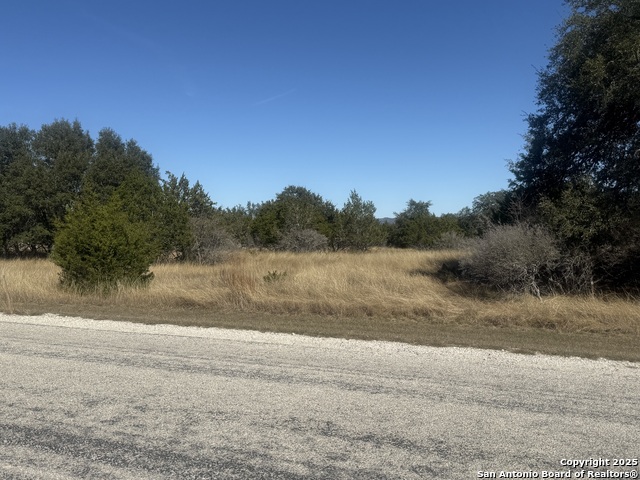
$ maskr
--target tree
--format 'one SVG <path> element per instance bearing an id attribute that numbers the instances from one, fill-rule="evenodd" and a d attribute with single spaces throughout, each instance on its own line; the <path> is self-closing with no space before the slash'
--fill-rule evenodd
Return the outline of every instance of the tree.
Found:
<path id="1" fill-rule="evenodd" d="M 566 0 L 572 12 L 559 30 L 557 44 L 550 50 L 549 65 L 539 74 L 538 93 L 539 110 L 528 117 L 529 128 L 526 151 L 512 167 L 516 186 L 532 194 L 534 198 L 546 197 L 557 198 L 568 183 L 574 183 L 588 176 L 598 188 L 622 198 L 637 197 L 640 183 L 640 91 L 637 87 L 640 83 L 640 3 L 635 0 Z"/>
<path id="2" fill-rule="evenodd" d="M 96 145 L 96 154 L 89 167 L 85 179 L 85 185 L 99 195 L 103 201 L 109 198 L 116 189 L 132 172 L 137 171 L 159 183 L 160 179 L 159 170 L 153 163 L 152 156 L 141 148 L 135 140 L 124 141 L 115 131 L 109 128 L 105 128 L 99 132 L 99 136 Z"/>
<path id="3" fill-rule="evenodd" d="M 220 223 L 224 229 L 228 232 L 237 243 L 244 247 L 249 247 L 254 246 L 254 240 L 251 234 L 254 217 L 259 205 L 249 202 L 246 207 L 239 205 L 219 211 Z"/>
<path id="4" fill-rule="evenodd" d="M 47 249 L 51 249 L 55 223 L 63 218 L 68 209 L 79 196 L 83 180 L 94 153 L 94 144 L 88 132 L 83 130 L 80 123 L 76 120 L 72 123 L 66 120 L 57 120 L 52 123 L 43 125 L 35 135 L 33 142 L 33 147 L 38 167 L 41 171 L 41 184 L 40 189 L 41 203 L 37 210 L 38 222 L 42 229 L 47 232 Z"/>
<path id="5" fill-rule="evenodd" d="M 188 258 L 191 260 L 201 264 L 214 264 L 220 262 L 225 259 L 230 252 L 238 248 L 238 244 L 229 232 L 221 226 L 219 217 L 215 216 L 190 217 L 190 223 L 193 236 L 193 241 L 191 247 L 188 252 Z"/>
<path id="6" fill-rule="evenodd" d="M 192 244 L 192 236 L 187 205 L 179 202 L 174 196 L 167 194 L 154 179 L 140 172 L 133 170 L 114 192 L 112 196 L 116 197 L 131 222 L 144 224 L 152 233 L 151 240 L 157 253 L 157 257 L 184 259 Z"/>
<path id="7" fill-rule="evenodd" d="M 152 231 L 145 222 L 132 219 L 119 197 L 114 194 L 106 203 L 102 203 L 97 195 L 91 192 L 86 192 L 81 200 L 75 204 L 57 230 L 52 259 L 62 269 L 60 280 L 64 286 L 76 288 L 81 291 L 109 291 L 121 285 L 144 285 L 153 277 L 148 268 L 158 254 Z"/>
<path id="8" fill-rule="evenodd" d="M 162 184 L 165 194 L 175 199 L 177 203 L 186 206 L 190 218 L 211 216 L 215 211 L 215 205 L 198 180 L 192 187 L 184 172 L 179 178 L 167 170 L 167 180 L 163 180 Z"/>
<path id="9" fill-rule="evenodd" d="M 328 238 L 332 238 L 337 214 L 335 206 L 330 202 L 326 201 L 319 195 L 314 193 L 303 187 L 295 186 L 288 186 L 276 196 L 276 199 L 263 203 L 257 211 L 252 226 L 252 232 L 257 244 L 268 247 L 276 246 L 284 236 L 293 231 L 313 230 Z"/>
<path id="10" fill-rule="evenodd" d="M 417 201 L 412 199 L 407 202 L 407 208 L 399 213 L 395 213 L 396 217 L 390 233 L 389 244 L 392 246 L 402 248 L 427 248 L 432 246 L 436 241 L 441 233 L 437 226 L 437 219 L 435 215 L 430 212 L 431 202 Z"/>
<path id="11" fill-rule="evenodd" d="M 35 132 L 26 127 L 12 124 L 7 127 L 0 127 L 0 234 L 2 242 L 2 249 L 4 254 L 21 254 L 27 252 L 35 252 L 39 245 L 51 243 L 50 232 L 41 225 L 42 216 L 47 198 L 42 190 L 44 183 L 43 169 L 39 163 L 33 150 L 33 140 Z"/>
<path id="12" fill-rule="evenodd" d="M 341 249 L 351 249 L 365 251 L 373 246 L 383 244 L 386 238 L 385 233 L 382 226 L 375 216 L 376 209 L 372 201 L 364 201 L 353 189 L 348 200 L 338 215 L 335 239 L 335 247 Z"/>
<path id="13" fill-rule="evenodd" d="M 572 12 L 559 29 L 557 42 L 550 52 L 548 66 L 538 75 L 538 111 L 528 116 L 528 129 L 525 151 L 511 167 L 515 177 L 511 188 L 567 241 L 566 248 L 580 244 L 582 250 L 590 253 L 600 275 L 609 277 L 613 285 L 639 281 L 640 259 L 640 88 L 640 3 L 635 0 L 566 0 Z M 583 208 L 579 198 L 587 192 L 599 202 L 589 204 L 596 218 L 604 220 L 597 226 L 598 232 L 589 232 L 589 222 L 577 209 Z"/>
<path id="14" fill-rule="evenodd" d="M 472 207 L 461 210 L 457 215 L 459 222 L 461 228 L 467 236 L 480 236 L 494 226 L 509 223 L 510 217 L 508 212 L 509 202 L 509 193 L 505 190 L 500 190 L 479 195 L 473 199 Z"/>
<path id="15" fill-rule="evenodd" d="M 281 209 L 279 205 L 272 199 L 261 204 L 257 210 L 250 228 L 252 237 L 256 245 L 262 247 L 274 247 L 281 239 L 283 235 L 280 230 L 282 223 L 281 215 L 279 213 Z"/>

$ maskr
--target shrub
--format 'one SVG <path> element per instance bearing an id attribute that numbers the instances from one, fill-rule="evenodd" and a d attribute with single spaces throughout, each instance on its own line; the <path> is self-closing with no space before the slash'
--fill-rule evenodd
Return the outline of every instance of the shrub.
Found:
<path id="1" fill-rule="evenodd" d="M 326 236 L 312 229 L 304 229 L 302 230 L 292 230 L 285 234 L 278 245 L 278 249 L 296 252 L 306 252 L 322 250 L 326 250 L 328 246 L 328 240 Z"/>
<path id="2" fill-rule="evenodd" d="M 188 256 L 189 259 L 201 264 L 212 264 L 219 263 L 225 260 L 229 253 L 239 248 L 236 242 L 231 235 L 222 227 L 221 227 L 216 219 L 211 217 L 197 217 L 190 219 L 193 238 L 193 243 Z"/>
<path id="3" fill-rule="evenodd" d="M 149 271 L 149 267 L 158 254 L 158 244 L 152 241 L 151 229 L 143 222 L 133 222 L 124 210 L 120 200 L 115 195 L 105 204 L 100 204 L 95 196 L 89 195 L 81 202 L 77 203 L 67 215 L 65 221 L 59 225 L 55 238 L 52 260 L 63 269 L 59 277 L 64 286 L 77 288 L 81 291 L 96 290 L 107 292 L 121 285 L 146 285 L 154 276 Z"/>
<path id="4" fill-rule="evenodd" d="M 550 290 L 554 271 L 558 266 L 561 259 L 561 255 L 555 244 L 555 240 L 547 231 L 540 227 L 518 224 L 520 225 L 498 226 L 489 229 L 483 237 L 472 243 L 470 255 L 462 261 L 462 267 L 465 275 L 476 281 L 496 288 L 514 292 L 534 294 L 539 297 L 541 293 Z"/>
<path id="5" fill-rule="evenodd" d="M 462 247 L 466 244 L 467 240 L 459 233 L 452 230 L 443 232 L 438 239 L 434 242 L 433 248 L 438 249 L 458 249 Z"/>
<path id="6" fill-rule="evenodd" d="M 269 271 L 263 278 L 263 280 L 267 283 L 272 283 L 279 282 L 283 280 L 287 277 L 287 273 L 286 271 L 282 272 L 279 272 L 276 270 L 272 271 Z"/>

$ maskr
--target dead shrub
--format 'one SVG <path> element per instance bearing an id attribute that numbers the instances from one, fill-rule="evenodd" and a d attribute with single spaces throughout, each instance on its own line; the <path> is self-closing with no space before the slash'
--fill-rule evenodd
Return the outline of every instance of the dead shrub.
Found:
<path id="1" fill-rule="evenodd" d="M 304 229 L 302 230 L 292 230 L 286 234 L 284 236 L 278 244 L 278 249 L 295 252 L 309 252 L 326 250 L 328 247 L 328 241 L 327 237 L 312 229 Z"/>
<path id="2" fill-rule="evenodd" d="M 484 236 L 473 243 L 470 248 L 470 255 L 462 260 L 461 265 L 465 275 L 473 280 L 499 289 L 516 293 L 528 293 L 539 297 L 550 290 L 553 273 L 558 266 L 561 256 L 553 237 L 549 232 L 541 227 L 522 224 L 492 227 Z"/>
<path id="3" fill-rule="evenodd" d="M 200 264 L 213 264 L 220 263 L 227 259 L 228 255 L 232 252 L 239 249 L 239 246 L 232 236 L 213 218 L 205 217 L 191 218 L 191 225 L 193 236 L 193 243 L 188 256 L 189 259 Z"/>

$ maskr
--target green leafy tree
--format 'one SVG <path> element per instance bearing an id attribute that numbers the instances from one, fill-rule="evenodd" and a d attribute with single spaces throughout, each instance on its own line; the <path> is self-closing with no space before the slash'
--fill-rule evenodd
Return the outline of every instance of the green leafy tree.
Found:
<path id="1" fill-rule="evenodd" d="M 573 251 L 588 251 L 596 246 L 608 242 L 606 238 L 610 229 L 610 219 L 606 218 L 602 209 L 602 194 L 588 181 L 569 186 L 561 193 L 560 198 L 553 201 L 544 197 L 539 204 L 539 213 L 544 222 L 567 249 Z"/>
<path id="2" fill-rule="evenodd" d="M 488 230 L 497 225 L 507 224 L 511 222 L 511 218 L 509 214 L 509 208 L 510 196 L 508 191 L 504 190 L 484 193 L 474 198 L 472 203 L 472 207 L 461 210 L 457 215 L 460 227 L 466 236 L 481 236 Z"/>
<path id="3" fill-rule="evenodd" d="M 85 185 L 97 194 L 103 201 L 109 198 L 121 183 L 133 172 L 139 172 L 159 183 L 160 177 L 158 169 L 153 163 L 152 156 L 140 147 L 135 140 L 124 141 L 115 131 L 109 128 L 105 128 L 99 132 L 99 136 L 96 145 L 96 153 L 89 167 L 84 180 Z"/>
<path id="4" fill-rule="evenodd" d="M 0 233 L 4 255 L 13 255 L 36 252 L 39 245 L 51 245 L 51 232 L 42 225 L 48 198 L 44 189 L 45 179 L 43 165 L 38 160 L 33 150 L 33 140 L 35 132 L 26 127 L 13 124 L 6 127 L 0 127 Z"/>
<path id="5" fill-rule="evenodd" d="M 132 171 L 116 190 L 113 195 L 118 199 L 124 211 L 132 222 L 145 224 L 152 233 L 152 242 L 159 257 L 184 259 L 193 241 L 188 212 L 188 205 L 180 202 L 172 195 L 170 195 L 153 179 L 139 171 Z"/>
<path id="6" fill-rule="evenodd" d="M 36 212 L 37 222 L 42 231 L 46 233 L 47 240 L 43 242 L 48 250 L 51 248 L 55 226 L 55 222 L 63 218 L 67 210 L 79 196 L 84 176 L 91 161 L 94 151 L 93 141 L 88 132 L 84 131 L 77 120 L 72 123 L 66 120 L 57 120 L 50 124 L 45 125 L 35 134 L 33 145 L 39 176 L 41 181 L 38 194 L 40 198 Z"/>
<path id="7" fill-rule="evenodd" d="M 430 212 L 431 202 L 417 201 L 412 199 L 407 202 L 407 208 L 400 213 L 396 213 L 395 221 L 392 226 L 388 243 L 392 246 L 402 248 L 428 248 L 434 245 L 441 233 L 438 224 L 436 216 Z"/>
<path id="8" fill-rule="evenodd" d="M 303 187 L 297 186 L 288 186 L 282 192 L 277 195 L 275 202 L 279 208 L 279 227 L 281 231 L 302 230 L 309 229 L 314 230 L 328 237 L 332 234 L 332 225 L 335 219 L 337 211 L 334 205 L 330 202 L 326 201 L 320 196 Z"/>
<path id="9" fill-rule="evenodd" d="M 258 207 L 256 204 L 248 203 L 246 207 L 239 205 L 231 208 L 227 208 L 219 211 L 220 222 L 223 227 L 235 240 L 239 244 L 244 247 L 250 247 L 254 246 L 254 241 L 251 233 L 253 220 Z"/>
<path id="10" fill-rule="evenodd" d="M 338 215 L 335 239 L 335 247 L 341 249 L 351 249 L 365 251 L 374 246 L 383 244 L 386 239 L 385 232 L 382 226 L 375 216 L 376 209 L 372 201 L 364 201 L 357 192 L 353 189 L 348 200 Z"/>
<path id="11" fill-rule="evenodd" d="M 640 282 L 640 195 L 640 30 L 640 3 L 636 0 L 566 0 L 572 12 L 559 29 L 557 43 L 550 51 L 548 66 L 540 73 L 538 85 L 538 111 L 529 116 L 526 148 L 520 159 L 510 167 L 514 174 L 513 191 L 521 198 L 565 240 L 564 248 L 572 248 L 579 243 L 583 251 L 591 252 L 595 270 L 613 286 Z M 589 226 L 586 209 L 596 221 Z"/>
<path id="12" fill-rule="evenodd" d="M 180 204 L 186 206 L 189 216 L 193 218 L 211 216 L 216 212 L 215 204 L 198 180 L 192 187 L 184 172 L 179 178 L 167 170 L 167 179 L 162 182 L 165 194 L 175 199 Z"/>
<path id="13" fill-rule="evenodd" d="M 255 244 L 261 247 L 274 247 L 280 241 L 284 234 L 280 232 L 283 224 L 280 206 L 273 200 L 269 200 L 261 204 L 257 210 L 255 217 L 251 224 L 251 234 Z"/>
<path id="14" fill-rule="evenodd" d="M 528 117 L 529 131 L 526 151 L 512 169 L 515 175 L 515 184 L 536 198 L 543 196 L 557 198 L 568 184 L 589 176 L 597 188 L 625 197 L 637 195 L 640 182 L 640 91 L 637 87 L 640 83 L 640 5 L 637 0 L 567 0 L 571 13 L 559 30 L 558 41 L 550 51 L 549 64 L 540 74 L 538 88 L 539 110 Z"/>
<path id="15" fill-rule="evenodd" d="M 257 244 L 266 247 L 275 247 L 289 232 L 296 231 L 313 230 L 330 239 L 332 238 L 337 215 L 337 210 L 331 202 L 326 201 L 319 195 L 314 193 L 303 187 L 295 186 L 288 186 L 276 196 L 276 199 L 263 203 L 257 211 L 252 226 L 252 233 Z"/>
<path id="16" fill-rule="evenodd" d="M 88 192 L 75 204 L 57 230 L 52 259 L 62 269 L 60 280 L 64 286 L 76 288 L 81 291 L 109 291 L 121 285 L 145 285 L 152 277 L 149 267 L 157 255 L 157 244 L 153 240 L 153 233 L 148 224 L 139 220 L 133 220 L 118 196 L 114 195 L 104 204 L 95 193 Z"/>

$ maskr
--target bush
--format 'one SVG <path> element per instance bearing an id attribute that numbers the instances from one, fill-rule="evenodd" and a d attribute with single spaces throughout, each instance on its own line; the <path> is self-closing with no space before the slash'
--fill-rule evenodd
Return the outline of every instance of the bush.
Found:
<path id="1" fill-rule="evenodd" d="M 193 243 L 188 256 L 189 259 L 201 264 L 212 264 L 219 263 L 225 260 L 229 253 L 239 248 L 238 245 L 231 235 L 222 227 L 218 223 L 216 219 L 209 217 L 198 217 L 190 219 L 193 238 Z"/>
<path id="2" fill-rule="evenodd" d="M 282 281 L 287 277 L 287 273 L 286 271 L 282 272 L 279 272 L 276 270 L 272 271 L 269 271 L 263 278 L 264 282 L 269 283 L 274 283 Z"/>
<path id="3" fill-rule="evenodd" d="M 306 252 L 322 250 L 326 250 L 328 246 L 328 240 L 326 236 L 312 229 L 304 229 L 302 230 L 291 230 L 282 238 L 278 245 L 278 249 L 296 252 Z"/>
<path id="4" fill-rule="evenodd" d="M 438 249 L 458 249 L 463 247 L 467 243 L 467 239 L 463 237 L 460 233 L 450 230 L 441 234 L 439 238 L 434 242 L 433 248 Z"/>
<path id="5" fill-rule="evenodd" d="M 550 290 L 554 273 L 561 261 L 561 256 L 554 239 L 548 232 L 540 227 L 519 224 L 518 225 L 492 227 L 483 237 L 472 243 L 470 256 L 462 261 L 462 267 L 465 275 L 476 281 L 496 288 L 519 293 L 529 293 L 537 296 Z"/>
<path id="6" fill-rule="evenodd" d="M 65 220 L 58 228 L 55 238 L 52 259 L 62 270 L 59 278 L 64 286 L 77 288 L 81 291 L 99 290 L 106 292 L 123 285 L 144 286 L 154 277 L 149 271 L 149 267 L 158 254 L 158 245 L 151 239 L 151 230 L 146 223 L 132 221 L 123 210 L 123 205 L 115 195 L 105 204 L 100 204 L 95 196 L 88 195 L 68 213 Z"/>

